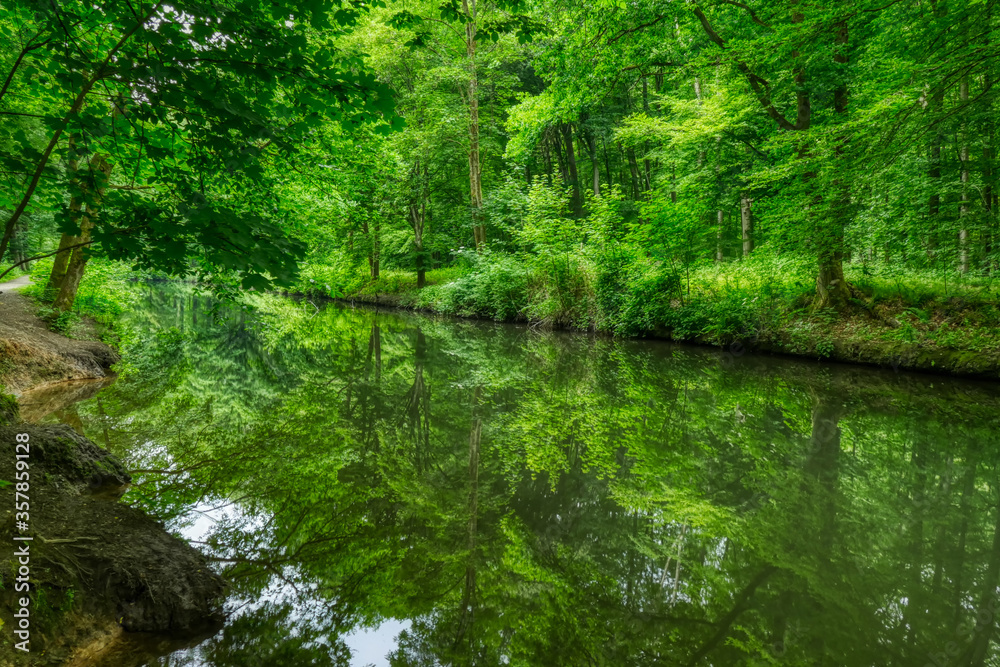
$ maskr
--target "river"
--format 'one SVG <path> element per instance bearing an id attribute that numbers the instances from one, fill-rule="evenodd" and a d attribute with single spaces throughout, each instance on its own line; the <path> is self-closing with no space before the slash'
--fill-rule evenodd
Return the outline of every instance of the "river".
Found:
<path id="1" fill-rule="evenodd" d="M 44 417 L 68 422 L 124 460 L 136 479 L 123 500 L 155 515 L 210 556 L 231 583 L 230 620 L 217 636 L 154 658 L 110 658 L 102 664 L 179 666 L 296 665 L 844 665 L 995 665 L 1000 549 L 1000 395 L 995 384 L 667 344 L 544 331 L 529 328 L 261 296 L 251 311 L 223 307 L 181 285 L 145 287 L 144 306 L 132 314 L 121 379 L 96 394 Z"/>

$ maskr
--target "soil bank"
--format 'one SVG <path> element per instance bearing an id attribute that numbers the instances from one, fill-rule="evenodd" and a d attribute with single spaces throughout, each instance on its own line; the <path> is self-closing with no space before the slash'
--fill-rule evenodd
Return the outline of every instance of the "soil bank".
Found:
<path id="1" fill-rule="evenodd" d="M 73 329 L 75 338 L 69 338 L 49 330 L 47 324 L 36 315 L 37 305 L 30 299 L 14 291 L 3 291 L 0 295 L 0 384 L 16 395 L 34 387 L 71 380 L 101 379 L 111 375 L 111 366 L 119 359 L 114 349 L 100 341 L 97 326 L 91 320 L 85 320 Z"/>

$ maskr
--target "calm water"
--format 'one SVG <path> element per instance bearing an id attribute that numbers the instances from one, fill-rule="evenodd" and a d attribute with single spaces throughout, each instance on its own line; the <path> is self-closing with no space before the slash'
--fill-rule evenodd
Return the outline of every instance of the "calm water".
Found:
<path id="1" fill-rule="evenodd" d="M 116 385 L 57 413 L 140 471 L 124 500 L 154 513 L 209 554 L 232 584 L 231 621 L 221 633 L 197 646 L 137 664 L 185 666 L 302 665 L 916 665 L 995 665 L 1000 553 L 1000 403 L 997 385 L 758 357 L 649 342 L 625 341 L 274 299 L 260 301 L 257 312 L 211 311 L 208 299 L 169 285 L 150 289 L 135 322 L 154 332 L 126 351 L 127 369 Z"/>

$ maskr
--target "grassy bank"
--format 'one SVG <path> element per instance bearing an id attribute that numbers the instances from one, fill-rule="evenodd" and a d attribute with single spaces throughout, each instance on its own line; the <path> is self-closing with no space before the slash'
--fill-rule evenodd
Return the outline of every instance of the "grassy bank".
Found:
<path id="1" fill-rule="evenodd" d="M 750 349 L 808 357 L 995 378 L 1000 377 L 1000 295 L 992 278 L 898 268 L 880 263 L 855 262 L 847 266 L 847 278 L 855 290 L 848 312 L 813 309 L 815 266 L 807 260 L 760 253 L 745 261 L 721 264 L 707 263 L 681 269 L 648 258 L 624 254 L 588 256 L 578 252 L 537 256 L 487 255 L 466 257 L 462 266 L 427 272 L 427 286 L 418 291 L 413 273 L 386 270 L 377 282 L 312 266 L 298 287 L 304 293 L 461 316 L 534 323 L 543 326 L 652 337 L 720 346 L 736 356 Z"/>
<path id="2" fill-rule="evenodd" d="M 793 256 L 759 252 L 745 261 L 675 267 L 640 254 L 570 252 L 529 255 L 460 251 L 453 266 L 427 272 L 427 286 L 418 290 L 413 272 L 387 269 L 376 282 L 367 278 L 365 268 L 341 260 L 330 264 L 307 263 L 291 292 L 318 298 L 331 298 L 447 314 L 625 336 L 652 337 L 717 346 L 735 357 L 751 350 L 945 373 L 1000 378 L 1000 284 L 991 278 L 895 267 L 884 263 L 856 261 L 847 265 L 847 277 L 856 295 L 846 313 L 812 308 L 815 291 L 813 263 Z M 121 325 L 121 315 L 135 307 L 139 296 L 127 266 L 99 260 L 90 264 L 73 311 L 115 328 L 117 336 L 131 336 Z M 24 289 L 25 294 L 39 296 L 47 267 L 39 261 L 32 272 L 37 283 Z M 72 336 L 73 316 L 65 316 Z"/>

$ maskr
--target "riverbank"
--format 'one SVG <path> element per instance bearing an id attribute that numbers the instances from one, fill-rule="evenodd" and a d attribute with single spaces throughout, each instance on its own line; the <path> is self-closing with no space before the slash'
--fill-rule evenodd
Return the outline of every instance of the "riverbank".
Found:
<path id="1" fill-rule="evenodd" d="M 356 271 L 305 265 L 300 281 L 285 294 L 463 317 L 628 337 L 661 339 L 716 347 L 735 357 L 750 351 L 995 380 L 1000 378 L 1000 295 L 989 278 L 884 270 L 877 267 L 850 265 L 847 273 L 855 294 L 849 309 L 843 312 L 811 308 L 815 288 L 809 264 L 763 256 L 743 262 L 703 266 L 683 276 L 683 281 L 660 265 L 640 260 L 609 268 L 578 257 L 546 262 L 495 256 L 471 264 L 427 271 L 425 288 L 417 289 L 414 273 L 389 270 L 377 281 L 367 280 Z M 95 260 L 81 288 L 75 309 L 118 331 L 122 315 L 136 307 L 139 297 L 126 266 Z M 44 278 L 45 266 L 39 261 L 36 281 Z M 26 292 L 38 292 L 34 284 Z"/>
<path id="2" fill-rule="evenodd" d="M 16 589 L 16 568 L 9 549 L 0 562 L 3 593 L 0 617 L 5 634 L 0 646 L 0 665 L 58 664 L 63 665 L 90 665 L 111 651 L 136 653 L 134 633 L 157 633 L 175 640 L 217 629 L 222 621 L 221 605 L 225 584 L 209 567 L 203 555 L 142 512 L 119 502 L 132 479 L 118 459 L 65 425 L 32 425 L 21 422 L 13 399 L 6 395 L 0 420 L 0 480 L 15 480 L 15 440 L 28 442 L 20 450 L 28 453 L 26 494 L 31 504 L 24 525 L 16 525 L 14 515 L 8 511 L 3 530 L 9 543 L 26 547 L 28 555 L 19 561 L 28 574 L 18 581 L 29 583 L 29 589 Z M 13 630 L 21 626 L 13 614 L 24 597 L 30 598 L 28 627 L 30 654 L 15 649 Z M 1 496 L 6 507 L 14 508 L 14 486 L 4 482 Z M 14 535 L 31 539 L 11 542 Z"/>
<path id="3" fill-rule="evenodd" d="M 773 271 L 766 276 L 753 264 L 726 271 L 711 267 L 696 274 L 688 285 L 672 283 L 651 271 L 644 281 L 610 281 L 585 267 L 578 267 L 574 280 L 558 280 L 532 272 L 531 267 L 508 267 L 505 274 L 493 275 L 473 269 L 457 276 L 454 270 L 428 273 L 427 287 L 417 290 L 414 277 L 395 273 L 337 297 L 340 301 L 500 321 L 529 323 L 539 326 L 717 346 L 735 357 L 750 351 L 987 379 L 1000 379 L 1000 300 L 987 281 L 944 284 L 927 275 L 883 278 L 857 270 L 851 277 L 854 295 L 850 309 L 843 312 L 811 309 L 812 288 L 791 269 L 787 272 Z M 308 285 L 303 293 L 323 297 L 327 294 Z"/>
<path id="4" fill-rule="evenodd" d="M 25 526 L 17 526 L 10 510 L 3 526 L 9 542 L 14 535 L 30 537 L 29 589 L 18 592 L 10 550 L 0 561 L 0 589 L 5 590 L 0 607 L 0 625 L 6 632 L 0 646 L 0 664 L 13 666 L 42 664 L 81 665 L 101 664 L 111 654 L 115 665 L 144 664 L 146 659 L 163 653 L 163 645 L 185 645 L 220 627 L 225 585 L 200 552 L 165 530 L 163 525 L 141 511 L 119 502 L 132 478 L 118 459 L 67 425 L 33 424 L 46 414 L 93 393 L 113 377 L 112 366 L 119 358 L 115 350 L 99 340 L 104 327 L 88 317 L 74 317 L 70 331 L 74 339 L 50 330 L 51 323 L 38 316 L 39 304 L 18 291 L 27 277 L 3 285 L 0 295 L 0 464 L 0 491 L 5 507 L 15 507 L 13 480 L 26 471 L 15 467 L 15 441 L 26 439 L 29 509 Z M 29 598 L 30 653 L 15 649 L 13 632 L 21 621 L 13 616 L 22 596 Z"/>
<path id="5" fill-rule="evenodd" d="M 39 306 L 31 298 L 9 288 L 0 293 L 0 384 L 15 394 L 21 394 L 29 389 L 64 381 L 102 379 L 112 374 L 111 366 L 119 360 L 115 350 L 100 340 L 101 327 L 91 319 L 81 316 L 72 328 L 73 339 L 52 331 L 49 323 L 38 315 Z"/>

